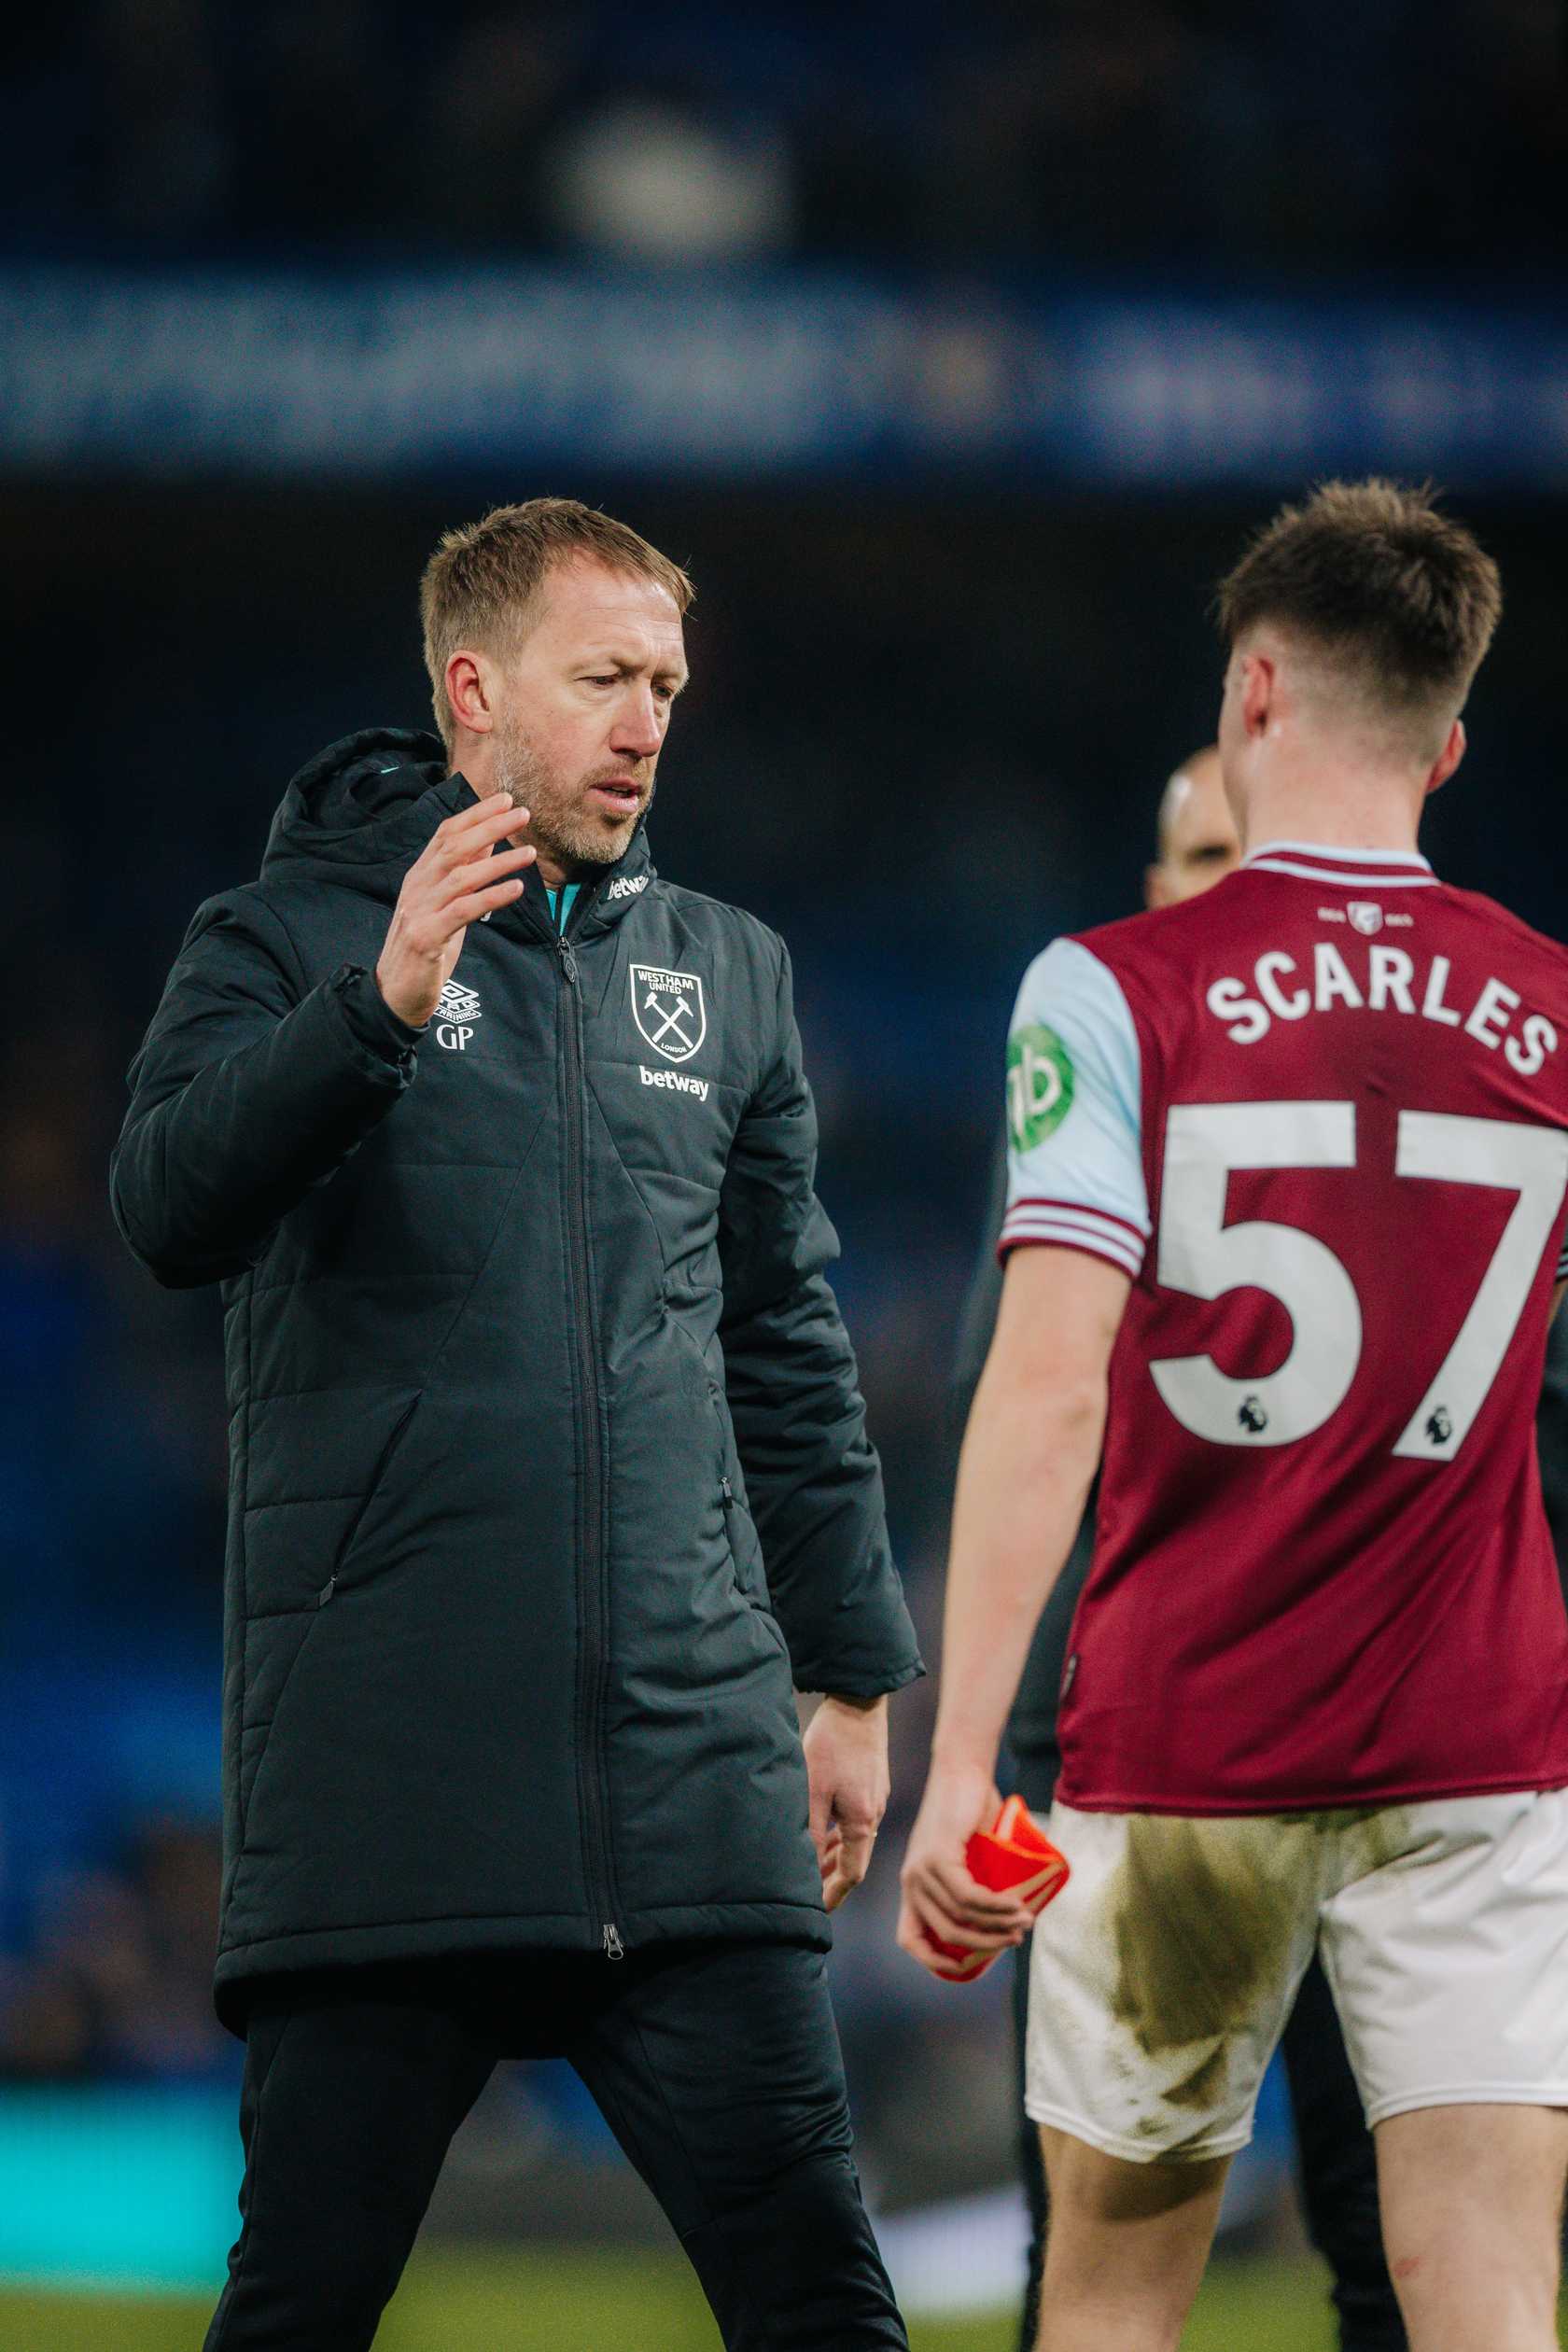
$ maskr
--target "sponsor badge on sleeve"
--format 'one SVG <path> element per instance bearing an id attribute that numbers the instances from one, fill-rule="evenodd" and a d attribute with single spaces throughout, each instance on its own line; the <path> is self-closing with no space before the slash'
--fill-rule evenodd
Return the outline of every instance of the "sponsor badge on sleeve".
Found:
<path id="1" fill-rule="evenodd" d="M 1066 1047 L 1055 1031 L 1042 1024 L 1029 1024 L 1015 1029 L 1009 1041 L 1007 1055 L 1007 1098 L 1009 1127 L 1015 1147 L 1026 1154 L 1053 1134 L 1071 1106 L 1074 1088 L 1073 1067 Z"/>

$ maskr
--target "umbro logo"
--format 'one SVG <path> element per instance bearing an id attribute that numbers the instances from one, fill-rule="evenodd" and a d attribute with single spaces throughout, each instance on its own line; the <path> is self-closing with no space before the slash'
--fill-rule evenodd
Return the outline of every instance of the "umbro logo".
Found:
<path id="1" fill-rule="evenodd" d="M 479 1018 L 482 1011 L 481 1001 L 477 991 L 464 987 L 450 977 L 442 986 L 437 1010 L 439 1017 L 449 1020 L 473 1020 Z"/>
<path id="2" fill-rule="evenodd" d="M 631 877 L 620 876 L 611 881 L 606 892 L 607 902 L 637 896 L 647 887 L 649 876 L 645 874 Z"/>
<path id="3" fill-rule="evenodd" d="M 473 1032 L 473 1025 L 482 1016 L 482 1004 L 477 991 L 463 986 L 453 978 L 443 984 L 436 1010 L 434 1032 L 437 1044 L 449 1051 L 465 1051 Z"/>

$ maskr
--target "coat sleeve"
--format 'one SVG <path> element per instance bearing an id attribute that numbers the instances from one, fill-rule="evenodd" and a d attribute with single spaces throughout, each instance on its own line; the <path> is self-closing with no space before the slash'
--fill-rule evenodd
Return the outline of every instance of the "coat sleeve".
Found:
<path id="1" fill-rule="evenodd" d="M 110 1165 L 110 1193 L 116 1221 L 133 1253 L 166 1286 L 191 1286 L 240 1273 L 259 1261 L 280 1221 L 312 1188 L 327 1180 L 395 1103 L 413 1077 L 414 1032 L 393 1015 L 364 969 L 345 964 L 329 979 L 309 989 L 286 928 L 259 899 L 243 892 L 207 902 L 197 913 L 130 1074 L 132 1101 Z"/>
<path id="2" fill-rule="evenodd" d="M 775 1051 L 737 1129 L 721 1195 L 719 1240 L 723 1289 L 721 1329 L 728 1400 L 774 1607 L 788 1642 L 797 1689 L 868 1698 L 901 1687 L 924 1672 L 889 1545 L 880 1466 L 867 1432 L 853 1351 L 824 1269 L 838 1256 L 838 1240 L 814 1192 L 817 1127 L 793 1014 L 788 955 L 781 949 Z"/>

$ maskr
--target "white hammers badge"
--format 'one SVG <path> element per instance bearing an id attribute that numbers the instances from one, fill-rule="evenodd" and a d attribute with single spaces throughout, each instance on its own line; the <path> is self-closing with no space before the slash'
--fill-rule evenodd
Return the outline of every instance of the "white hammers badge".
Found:
<path id="1" fill-rule="evenodd" d="M 647 1043 L 667 1059 L 681 1063 L 695 1054 L 706 1037 L 706 1004 L 701 976 L 633 962 L 629 968 L 632 1005 L 637 1027 Z"/>

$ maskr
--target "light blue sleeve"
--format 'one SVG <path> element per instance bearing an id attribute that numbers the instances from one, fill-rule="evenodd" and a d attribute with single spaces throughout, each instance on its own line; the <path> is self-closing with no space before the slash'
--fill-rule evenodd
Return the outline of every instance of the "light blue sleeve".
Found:
<path id="1" fill-rule="evenodd" d="M 1121 985 L 1100 959 L 1074 940 L 1061 938 L 1037 958 L 1026 973 L 1015 1010 L 1007 1054 L 1008 1203 L 1000 1246 L 1003 1254 L 1019 1244 L 1046 1242 L 1100 1254 L 1137 1278 L 1151 1231 L 1141 1152 L 1141 1055 L 1136 1029 Z"/>

